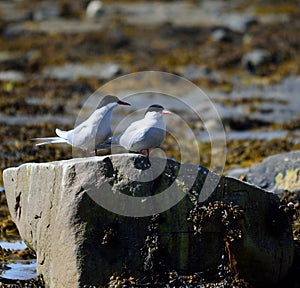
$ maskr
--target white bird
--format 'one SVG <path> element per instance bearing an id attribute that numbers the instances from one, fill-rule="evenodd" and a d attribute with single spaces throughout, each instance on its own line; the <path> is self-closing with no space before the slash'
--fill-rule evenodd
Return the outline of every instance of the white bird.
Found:
<path id="1" fill-rule="evenodd" d="M 115 137 L 109 138 L 106 144 L 114 145 L 118 145 L 123 147 L 129 151 L 139 152 L 142 155 L 145 149 L 149 157 L 149 149 L 152 148 L 159 147 L 165 139 L 166 133 L 166 125 L 162 115 L 167 114 L 172 114 L 172 112 L 165 110 L 163 106 L 155 104 L 148 107 L 146 111 L 143 119 L 131 123 L 129 127 L 122 133 Z"/>
<path id="2" fill-rule="evenodd" d="M 37 146 L 46 144 L 57 143 L 66 143 L 74 147 L 81 148 L 82 150 L 86 150 L 89 155 L 90 151 L 95 149 L 95 155 L 97 151 L 96 147 L 103 143 L 111 136 L 112 132 L 110 124 L 113 108 L 115 108 L 118 104 L 123 105 L 130 105 L 129 103 L 122 101 L 115 96 L 110 95 L 106 95 L 101 101 L 97 109 L 93 112 L 89 118 L 73 129 L 68 131 L 63 131 L 59 129 L 55 131 L 58 137 L 34 138 L 32 140 L 41 142 L 36 144 Z"/>

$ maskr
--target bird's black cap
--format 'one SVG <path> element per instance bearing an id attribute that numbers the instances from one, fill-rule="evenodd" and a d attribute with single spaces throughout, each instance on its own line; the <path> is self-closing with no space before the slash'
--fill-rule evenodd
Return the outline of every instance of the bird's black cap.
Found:
<path id="1" fill-rule="evenodd" d="M 146 111 L 145 114 L 148 112 L 162 112 L 164 109 L 164 107 L 158 104 L 152 104 L 154 105 L 149 106 Z"/>
<path id="2" fill-rule="evenodd" d="M 99 104 L 97 108 L 99 109 L 99 108 L 103 107 L 108 104 L 113 103 L 117 103 L 121 105 L 130 105 L 129 103 L 122 101 L 117 97 L 112 95 L 107 95 L 103 97 Z"/>

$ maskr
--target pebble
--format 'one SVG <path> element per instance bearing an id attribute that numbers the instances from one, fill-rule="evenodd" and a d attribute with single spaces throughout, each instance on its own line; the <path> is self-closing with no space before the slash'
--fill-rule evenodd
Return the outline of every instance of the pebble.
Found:
<path id="1" fill-rule="evenodd" d="M 231 38 L 226 30 L 222 28 L 218 28 L 213 31 L 211 35 L 211 39 L 216 42 L 220 42 L 224 41 L 227 42 L 232 41 L 232 38 Z"/>
<path id="2" fill-rule="evenodd" d="M 258 68 L 262 65 L 269 62 L 271 59 L 271 55 L 269 51 L 264 49 L 256 49 L 244 55 L 242 59 L 242 66 L 250 72 L 255 72 L 257 68 Z"/>
<path id="3" fill-rule="evenodd" d="M 222 24 L 226 27 L 235 32 L 244 33 L 250 25 L 253 25 L 258 22 L 256 19 L 250 16 L 244 15 L 246 14 L 241 14 L 231 13 L 230 15 L 226 14 L 224 14 L 222 18 L 224 23 Z"/>
<path id="4" fill-rule="evenodd" d="M 96 0 L 92 0 L 88 5 L 86 9 L 86 16 L 88 19 L 92 19 L 95 20 L 101 18 L 104 12 L 103 5 L 102 1 Z"/>
<path id="5" fill-rule="evenodd" d="M 60 16 L 61 12 L 61 8 L 53 1 L 43 1 L 45 2 L 41 2 L 41 3 L 35 11 L 33 11 L 32 16 L 34 21 L 40 21 L 57 18 Z"/>
<path id="6" fill-rule="evenodd" d="M 179 72 L 185 77 L 190 80 L 192 81 L 203 78 L 208 78 L 206 77 L 210 74 L 210 70 L 206 67 L 203 67 L 198 65 L 192 64 L 191 64 L 181 68 Z"/>

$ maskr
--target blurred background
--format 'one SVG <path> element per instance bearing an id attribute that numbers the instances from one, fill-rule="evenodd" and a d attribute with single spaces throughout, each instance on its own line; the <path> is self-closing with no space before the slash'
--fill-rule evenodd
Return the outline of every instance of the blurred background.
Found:
<path id="1" fill-rule="evenodd" d="M 80 1 L 58 0 L 50 1 L 20 0 L 10 1 L 0 0 L 0 131 L 1 135 L 0 150 L 0 176 L 5 168 L 28 162 L 45 162 L 73 157 L 69 146 L 58 145 L 34 147 L 30 138 L 53 136 L 56 127 L 63 129 L 71 129 L 84 102 L 98 88 L 109 81 L 125 74 L 146 70 L 155 70 L 168 72 L 185 77 L 200 87 L 210 98 L 217 109 L 226 131 L 227 147 L 225 173 L 234 169 L 244 169 L 272 154 L 300 149 L 300 1 L 241 0 L 139 1 Z M 211 157 L 210 140 L 201 121 L 182 108 L 164 103 L 166 107 L 176 113 L 190 115 L 189 123 L 197 138 L 201 153 L 199 163 L 209 167 Z M 180 160 L 180 152 L 174 145 L 174 139 L 169 135 L 162 146 L 168 156 Z M 1 229 L 3 235 L 15 229 L 10 219 L 7 209 L 2 208 L 3 219 Z M 206 125 L 216 127 L 216 119 L 212 116 L 207 119 Z M 195 97 L 195 105 L 203 105 L 205 114 L 205 104 Z M 2 176 L 0 177 L 0 188 L 3 192 Z M 132 112 L 131 108 L 122 113 Z M 138 106 L 143 106 L 143 98 Z"/>
<path id="2" fill-rule="evenodd" d="M 300 104 L 299 97 L 300 85 L 299 81 L 300 9 L 299 1 L 239 1 L 155 1 L 68 1 L 6 1 L 0 0 L 0 89 L 1 169 L 30 161 L 47 161 L 73 157 L 69 146 L 54 146 L 34 147 L 28 139 L 54 135 L 55 128 L 68 129 L 73 127 L 78 113 L 87 97 L 102 85 L 118 76 L 145 70 L 165 71 L 185 77 L 200 87 L 210 98 L 217 109 L 227 133 L 227 159 L 225 171 L 235 167 L 247 167 L 271 154 L 299 148 L 299 120 Z M 210 144 L 200 119 L 190 118 L 190 124 L 198 138 L 201 151 L 200 163 L 210 166 Z M 167 155 L 180 160 L 180 154 L 173 147 L 172 139 L 167 138 L 163 146 Z M 180 107 L 167 107 L 175 112 L 184 113 Z M 213 116 L 208 123 L 212 128 L 215 124 Z"/>

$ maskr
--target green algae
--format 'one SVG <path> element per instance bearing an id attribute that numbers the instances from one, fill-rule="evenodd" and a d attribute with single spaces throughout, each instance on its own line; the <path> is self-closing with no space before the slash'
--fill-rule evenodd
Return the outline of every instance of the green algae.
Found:
<path id="1" fill-rule="evenodd" d="M 285 171 L 285 175 L 282 174 L 284 173 L 278 173 L 275 179 L 275 185 L 274 189 L 278 189 L 286 191 L 294 192 L 295 191 L 300 191 L 300 168 L 292 170 L 289 169 Z"/>
<path id="2" fill-rule="evenodd" d="M 297 7 L 296 2 L 294 3 L 280 3 L 276 5 L 261 5 L 261 6 L 256 8 L 255 11 L 258 14 L 266 15 L 269 14 L 297 14 L 299 7 Z"/>

